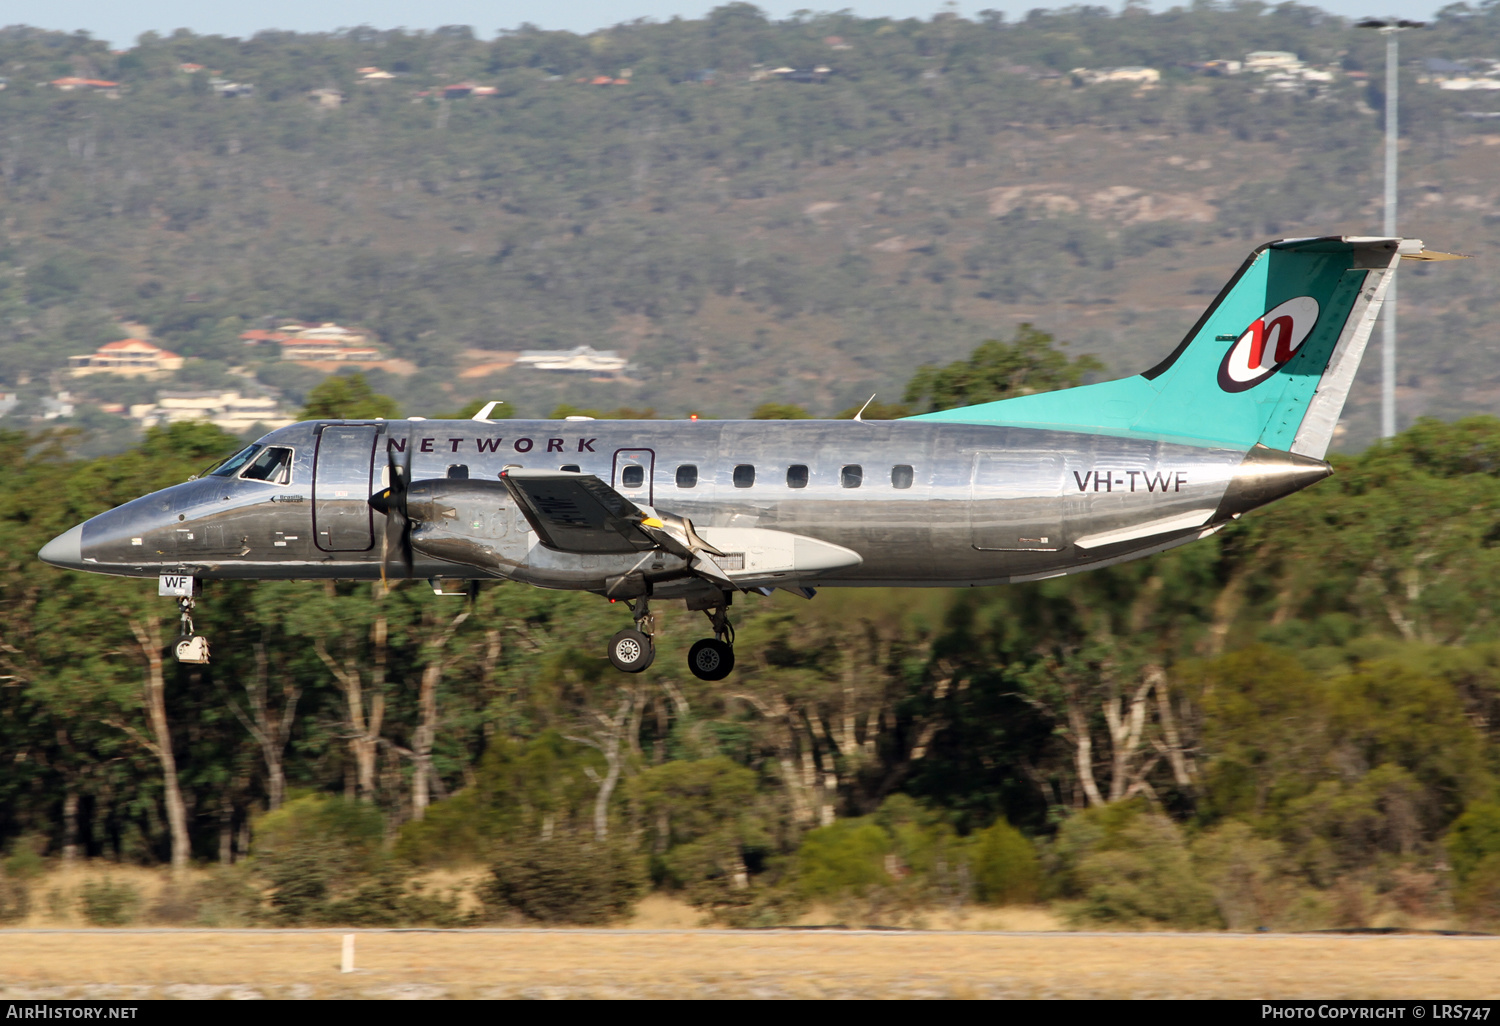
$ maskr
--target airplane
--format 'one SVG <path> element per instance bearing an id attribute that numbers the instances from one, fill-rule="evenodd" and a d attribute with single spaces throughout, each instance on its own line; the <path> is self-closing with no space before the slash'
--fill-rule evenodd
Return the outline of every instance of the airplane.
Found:
<path id="1" fill-rule="evenodd" d="M 1172 353 L 1141 375 L 887 421 L 705 421 L 491 420 L 492 402 L 470 420 L 312 421 L 274 430 L 197 478 L 128 502 L 66 531 L 39 551 L 42 561 L 73 570 L 159 579 L 159 595 L 178 597 L 183 623 L 178 659 L 206 663 L 208 640 L 192 632 L 190 613 L 197 580 L 427 578 L 438 592 L 490 579 L 593 592 L 629 607 L 635 624 L 610 638 L 607 657 L 622 672 L 641 673 L 654 659 L 652 601 L 678 600 L 707 616 L 713 633 L 688 651 L 689 668 L 700 680 L 722 680 L 734 669 L 734 629 L 727 614 L 736 593 L 787 591 L 810 599 L 820 587 L 990 586 L 1084 572 L 1157 553 L 1213 534 L 1245 513 L 1314 484 L 1333 472 L 1324 457 L 1398 261 L 1456 259 L 1413 239 L 1333 236 L 1276 240 L 1254 250 Z"/>

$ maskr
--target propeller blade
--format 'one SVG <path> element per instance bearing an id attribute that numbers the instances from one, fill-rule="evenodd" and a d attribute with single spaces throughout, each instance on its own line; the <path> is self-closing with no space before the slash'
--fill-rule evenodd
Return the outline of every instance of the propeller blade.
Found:
<path id="1" fill-rule="evenodd" d="M 388 476 L 389 484 L 387 488 L 371 498 L 370 505 L 385 516 L 380 569 L 382 582 L 387 582 L 388 568 L 394 550 L 399 556 L 408 578 L 412 575 L 414 564 L 411 542 L 411 528 L 407 505 L 410 481 L 411 455 L 409 438 L 402 454 L 402 461 L 397 463 L 395 448 L 387 437 Z"/>
<path id="2" fill-rule="evenodd" d="M 413 575 L 414 565 L 414 558 L 411 540 L 411 525 L 407 505 L 407 494 L 411 483 L 412 441 L 409 431 L 407 443 L 402 452 L 402 487 L 400 547 L 400 553 L 407 579 Z"/>

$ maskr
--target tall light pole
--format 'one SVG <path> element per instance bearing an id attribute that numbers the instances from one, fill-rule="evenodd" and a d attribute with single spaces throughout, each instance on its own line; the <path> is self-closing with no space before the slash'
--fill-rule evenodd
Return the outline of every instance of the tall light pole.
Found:
<path id="1" fill-rule="evenodd" d="M 1422 27 L 1425 23 L 1393 18 L 1381 19 L 1369 18 L 1358 23 L 1357 27 L 1374 29 L 1386 36 L 1385 147 L 1384 176 L 1384 236 L 1395 237 L 1397 233 L 1398 124 L 1398 80 L 1399 68 L 1397 34 L 1404 29 Z M 1382 334 L 1381 436 L 1388 438 L 1396 434 L 1395 388 L 1396 384 L 1397 314 L 1396 279 L 1393 275 L 1386 294 Z"/>

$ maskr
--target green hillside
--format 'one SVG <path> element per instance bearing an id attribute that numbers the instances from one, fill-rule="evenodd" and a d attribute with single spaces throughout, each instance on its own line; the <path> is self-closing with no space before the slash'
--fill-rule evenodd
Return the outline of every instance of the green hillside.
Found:
<path id="1" fill-rule="evenodd" d="M 700 21 L 629 23 L 583 37 L 523 28 L 486 43 L 462 28 L 419 34 L 358 29 L 335 35 L 260 34 L 247 41 L 178 33 L 115 54 L 87 38 L 12 27 L 0 33 L 4 251 L 0 251 L 0 381 L 23 393 L 18 417 L 35 413 L 34 397 L 62 386 L 100 402 L 149 400 L 145 383 L 58 378 L 67 357 L 122 335 L 121 321 L 145 326 L 160 343 L 192 359 L 176 385 L 238 385 L 225 371 L 238 365 L 299 402 L 318 372 L 274 362 L 238 342 L 240 332 L 286 318 L 362 325 L 418 373 L 377 383 L 414 413 L 452 409 L 475 397 L 507 398 L 522 414 L 542 415 L 559 402 L 741 416 L 763 401 L 795 402 L 823 415 L 901 386 L 919 364 L 951 360 L 1028 320 L 1125 374 L 1165 353 L 1250 247 L 1270 236 L 1378 230 L 1381 39 L 1309 7 L 1247 3 L 1112 15 L 1097 7 L 1034 13 L 1021 22 L 865 19 L 825 14 L 772 23 L 748 4 L 727 4 Z M 1500 193 L 1495 156 L 1494 93 L 1445 91 L 1415 82 L 1420 58 L 1500 58 L 1500 11 L 1449 6 L 1432 29 L 1405 35 L 1403 231 L 1482 259 L 1406 276 L 1402 414 L 1450 416 L 1493 408 L 1500 372 L 1491 325 L 1500 299 L 1486 262 L 1500 242 Z M 582 346 L 617 349 L 632 361 L 625 381 L 595 381 L 511 368 L 487 377 L 459 376 L 504 352 Z M 1259 50 L 1291 50 L 1334 80 L 1270 88 L 1264 76 L 1204 77 L 1187 65 Z M 1156 67 L 1160 83 L 1077 85 L 1072 68 Z M 1373 434 L 1368 368 L 1341 445 L 1358 448 Z M 117 83 L 114 92 L 46 85 L 66 76 Z M 480 85 L 494 94 L 444 98 L 451 85 Z M 828 68 L 802 83 L 769 71 Z M 253 85 L 253 95 L 221 95 L 226 83 Z M 87 424 L 122 426 L 84 409 Z"/>

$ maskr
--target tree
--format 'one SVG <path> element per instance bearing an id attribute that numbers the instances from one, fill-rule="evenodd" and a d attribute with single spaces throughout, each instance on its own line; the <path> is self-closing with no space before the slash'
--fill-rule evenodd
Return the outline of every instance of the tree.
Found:
<path id="1" fill-rule="evenodd" d="M 807 419 L 811 416 L 804 408 L 792 404 L 773 402 L 767 402 L 759 405 L 751 415 L 751 419 L 758 420 L 788 420 Z"/>
<path id="2" fill-rule="evenodd" d="M 350 375 L 329 377 L 310 392 L 300 418 L 305 420 L 326 419 L 366 420 L 371 419 L 394 419 L 400 416 L 398 406 L 390 397 L 375 393 L 363 375 L 356 373 Z"/>
<path id="3" fill-rule="evenodd" d="M 1054 349 L 1052 336 L 1026 323 L 1021 323 L 1012 342 L 992 340 L 981 343 L 967 360 L 957 361 L 944 367 L 922 366 L 914 374 L 903 395 L 904 402 L 925 406 L 928 412 L 964 406 L 1079 385 L 1087 373 L 1104 371 L 1104 365 L 1093 356 L 1083 355 L 1072 359 Z"/>
<path id="4" fill-rule="evenodd" d="M 249 715 L 232 699 L 225 699 L 231 710 L 255 740 L 262 754 L 266 769 L 268 810 L 274 812 L 282 806 L 286 791 L 285 752 L 295 720 L 296 708 L 303 691 L 287 666 L 287 654 L 282 651 L 268 656 L 266 641 L 262 639 L 254 644 L 256 670 L 253 675 L 246 675 L 243 682 L 250 709 Z M 276 662 L 281 686 L 282 704 L 279 713 L 273 709 L 269 700 L 272 659 Z"/>

